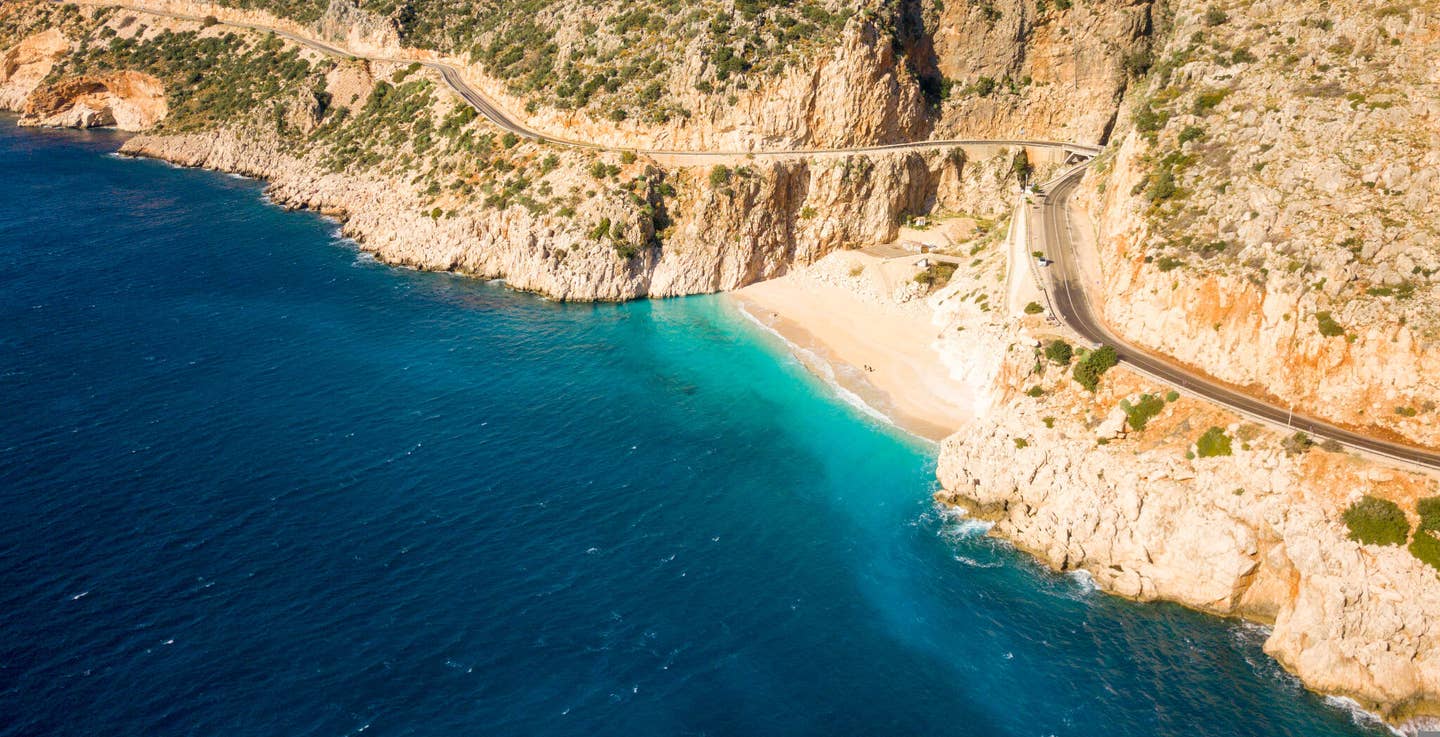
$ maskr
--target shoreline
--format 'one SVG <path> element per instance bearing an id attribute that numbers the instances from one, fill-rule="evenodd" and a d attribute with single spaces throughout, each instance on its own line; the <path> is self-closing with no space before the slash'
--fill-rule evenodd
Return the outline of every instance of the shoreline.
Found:
<path id="1" fill-rule="evenodd" d="M 932 395 L 924 385 L 906 385 L 902 378 L 885 371 L 872 381 L 857 366 L 857 352 L 868 349 L 892 354 L 889 358 L 877 357 L 876 362 L 909 360 L 928 352 L 936 376 L 957 386 L 961 383 L 949 377 L 938 353 L 928 342 L 905 342 L 893 328 L 921 326 L 932 334 L 940 330 L 917 316 L 933 312 L 924 299 L 907 302 L 913 314 L 908 315 L 831 284 L 799 284 L 820 262 L 809 267 L 800 267 L 783 277 L 717 294 L 734 304 L 746 318 L 781 338 L 790 352 L 810 371 L 842 391 L 837 398 L 850 403 L 847 391 L 863 405 L 862 411 L 940 449 L 937 442 L 963 427 L 945 428 L 901 409 Z M 149 153 L 124 153 L 117 151 L 111 154 L 130 159 L 159 161 L 177 169 L 201 170 L 270 183 L 270 178 L 210 166 L 181 163 Z M 1367 716 L 1394 734 L 1404 734 L 1405 725 L 1398 727 L 1346 695 L 1318 692 L 1341 707 Z M 420 268 L 412 265 L 390 263 L 342 232 L 337 237 L 356 243 L 357 250 L 390 267 Z M 291 206 L 271 200 L 280 209 L 308 211 L 344 223 L 343 217 L 304 205 Z M 1004 538 L 1044 564 L 1042 551 L 1025 548 L 1009 535 L 990 533 Z M 1105 594 L 1143 603 L 1151 600 L 1123 594 L 1105 586 L 1097 586 Z M 875 259 L 859 252 L 842 251 L 831 257 L 852 256 Z M 860 325 L 849 320 L 865 313 L 873 318 Z M 817 292 L 832 292 L 827 299 L 806 301 Z M 841 300 L 849 305 L 844 310 L 826 312 Z M 957 405 L 955 417 L 974 422 L 974 414 L 962 415 Z M 807 323 L 806 314 L 823 318 Z M 911 368 L 922 371 L 925 361 Z M 847 334 L 856 339 L 845 346 Z M 473 274 L 450 272 L 473 278 Z"/>
<path id="2" fill-rule="evenodd" d="M 917 438 L 937 446 L 946 437 L 975 422 L 974 397 L 969 387 L 953 378 L 935 344 L 942 330 L 933 324 L 933 311 L 922 296 L 897 303 L 863 289 L 866 278 L 883 278 L 881 271 L 894 265 L 903 271 L 911 268 L 905 258 L 897 265 L 861 252 L 837 252 L 808 267 L 798 269 L 782 277 L 754 284 L 723 294 L 741 313 L 764 329 L 780 337 L 789 351 L 808 371 L 840 390 L 845 401 L 863 405 L 862 410 Z M 860 270 L 864 272 L 846 284 L 841 275 Z"/>

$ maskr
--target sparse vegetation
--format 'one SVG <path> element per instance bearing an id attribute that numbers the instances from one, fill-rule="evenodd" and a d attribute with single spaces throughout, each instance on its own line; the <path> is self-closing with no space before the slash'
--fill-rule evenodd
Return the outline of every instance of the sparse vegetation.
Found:
<path id="1" fill-rule="evenodd" d="M 1139 431 L 1144 430 L 1149 421 L 1159 414 L 1164 408 L 1166 403 L 1161 397 L 1143 393 L 1134 403 L 1123 399 L 1119 405 L 1126 415 L 1126 423 L 1132 430 Z"/>
<path id="2" fill-rule="evenodd" d="M 1045 312 L 1044 307 L 1037 302 L 1031 301 L 1024 308 L 1024 313 L 1028 315 L 1036 315 Z"/>
<path id="3" fill-rule="evenodd" d="M 1323 337 L 1337 337 L 1345 334 L 1345 329 L 1333 317 L 1330 311 L 1319 311 L 1314 314 L 1317 321 L 1319 331 Z"/>
<path id="4" fill-rule="evenodd" d="M 1400 507 L 1392 501 L 1369 495 L 1351 505 L 1343 514 L 1343 519 L 1349 531 L 1349 538 L 1363 544 L 1387 546 L 1405 544 L 1409 536 L 1410 525 Z"/>
<path id="5" fill-rule="evenodd" d="M 1298 455 L 1309 451 L 1316 444 L 1305 432 L 1297 431 L 1292 435 L 1287 437 L 1282 443 L 1282 448 L 1287 455 Z"/>
<path id="6" fill-rule="evenodd" d="M 1061 339 L 1055 339 L 1046 344 L 1044 348 L 1044 356 L 1053 363 L 1062 366 L 1069 365 L 1073 357 L 1073 348 L 1069 343 Z"/>
<path id="7" fill-rule="evenodd" d="M 1092 393 L 1098 389 L 1099 382 L 1106 371 L 1118 364 L 1118 355 L 1113 347 L 1106 345 L 1084 354 L 1074 366 L 1072 377 L 1075 381 Z"/>
<path id="8" fill-rule="evenodd" d="M 1225 432 L 1223 428 L 1211 426 L 1196 442 L 1196 455 L 1201 458 L 1231 456 L 1233 452 L 1230 438 Z"/>
<path id="9" fill-rule="evenodd" d="M 916 275 L 913 280 L 917 283 L 927 287 L 931 290 L 946 286 L 958 268 L 957 264 L 946 261 L 931 261 L 926 268 Z"/>

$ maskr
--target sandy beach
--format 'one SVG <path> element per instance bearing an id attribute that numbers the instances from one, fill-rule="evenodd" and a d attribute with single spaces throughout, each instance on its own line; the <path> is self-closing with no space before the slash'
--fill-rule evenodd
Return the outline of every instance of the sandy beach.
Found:
<path id="1" fill-rule="evenodd" d="M 933 324 L 932 310 L 922 295 L 898 302 L 894 295 L 919 288 L 911 281 L 922 255 L 906 256 L 902 252 L 872 253 L 850 251 L 832 254 L 817 264 L 773 280 L 752 285 L 732 294 L 742 309 L 791 343 L 796 356 L 814 373 L 841 386 L 898 427 L 921 438 L 937 441 L 967 425 L 973 418 L 974 398 L 968 386 L 952 378 L 935 345 L 945 326 Z"/>

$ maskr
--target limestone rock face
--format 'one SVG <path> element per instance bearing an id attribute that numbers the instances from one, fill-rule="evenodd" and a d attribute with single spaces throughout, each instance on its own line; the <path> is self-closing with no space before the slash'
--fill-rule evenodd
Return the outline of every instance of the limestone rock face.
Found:
<path id="1" fill-rule="evenodd" d="M 1139 600 L 1169 600 L 1212 613 L 1242 617 L 1273 626 L 1264 649 L 1316 691 L 1351 698 L 1395 723 L 1440 716 L 1440 577 L 1403 547 L 1364 546 L 1349 539 L 1341 516 L 1350 503 L 1364 493 L 1383 495 L 1412 510 L 1418 497 L 1433 495 L 1433 482 L 1422 475 L 1388 470 L 1346 455 L 1315 451 L 1287 456 L 1274 433 L 1238 424 L 1232 416 L 1185 398 L 1171 404 L 1143 432 L 1097 446 L 1095 432 L 1108 413 L 1088 410 L 1089 396 L 1075 404 L 1073 389 L 1054 388 L 1038 401 L 1006 386 L 1030 381 L 1031 350 L 1012 352 L 1000 379 L 997 407 L 976 426 L 945 440 L 936 471 L 944 489 L 936 498 L 995 521 L 993 531 L 1058 570 L 1086 570 L 1103 590 Z M 1210 423 L 1247 438 L 1231 458 L 1187 458 L 1189 444 Z M 1107 376 L 1097 403 L 1102 408 L 1138 391 L 1161 391 L 1118 369 Z"/>
<path id="2" fill-rule="evenodd" d="M 33 91 L 26 101 L 20 125 L 82 128 L 111 126 L 130 131 L 147 130 L 164 118 L 168 110 L 163 85 L 160 81 L 148 75 L 135 72 L 124 71 L 98 76 L 71 77 Z"/>
<path id="3" fill-rule="evenodd" d="M 1143 56 L 1150 50 L 1153 0 L 1071 4 L 1067 9 L 1049 8 L 1027 0 L 1000 0 L 992 3 L 947 3 L 932 22 L 935 72 L 953 83 L 936 132 L 941 138 L 1009 137 L 1092 143 L 1106 142 L 1129 81 L 1125 61 Z"/>
<path id="4" fill-rule="evenodd" d="M 453 217 L 432 218 L 418 189 L 402 178 L 334 173 L 317 162 L 296 156 L 257 131 L 222 130 L 196 134 L 139 136 L 125 143 L 124 153 L 162 158 L 179 164 L 236 172 L 270 180 L 269 195 L 278 203 L 344 216 L 346 233 L 387 263 L 506 279 L 511 286 L 565 300 L 612 300 L 683 295 L 727 290 L 785 273 L 793 264 L 807 264 L 840 247 L 893 241 L 903 214 L 917 212 L 931 202 L 943 202 L 992 214 L 1005 207 L 1004 183 L 1012 154 L 1001 151 L 972 163 L 959 151 L 792 159 L 739 166 L 723 186 L 709 182 L 709 168 L 674 169 L 668 174 L 681 194 L 669 204 L 670 233 L 655 243 L 652 225 L 617 203 L 596 198 L 567 220 L 510 207 L 500 211 L 458 203 Z M 589 233 L 590 224 L 604 220 L 646 246 L 627 259 Z"/>
<path id="5" fill-rule="evenodd" d="M 1168 78 L 1134 91 L 1124 116 L 1151 109 L 1148 133 L 1126 131 L 1092 174 L 1080 198 L 1093 223 L 1100 271 L 1096 285 L 1107 321 L 1126 338 L 1185 361 L 1220 379 L 1277 397 L 1332 422 L 1398 436 L 1423 446 L 1440 447 L 1440 372 L 1440 313 L 1435 307 L 1440 289 L 1440 106 L 1440 78 L 1431 62 L 1440 51 L 1434 12 L 1399 8 L 1383 13 L 1368 3 L 1264 2 L 1237 4 L 1212 24 L 1202 3 L 1179 3 L 1170 41 L 1153 56 L 1166 65 Z M 1162 193 L 1154 184 L 1165 176 L 1173 186 Z"/>
<path id="6" fill-rule="evenodd" d="M 40 84 L 50 72 L 58 60 L 70 51 L 70 44 L 61 31 L 51 28 L 26 38 L 0 56 L 0 109 L 19 111 L 23 108 L 26 99 Z"/>
<path id="7" fill-rule="evenodd" d="M 399 32 L 394 21 L 360 9 L 353 0 L 330 0 L 325 12 L 314 26 L 321 37 L 333 41 L 337 41 L 354 50 L 373 50 L 400 48 Z"/>
<path id="8" fill-rule="evenodd" d="M 719 144 L 734 149 L 790 147 L 839 147 L 908 141 L 926 137 L 931 129 L 926 103 L 915 79 L 898 59 L 890 37 L 872 22 L 855 18 L 847 25 L 836 48 L 813 67 L 794 69 L 762 89 L 740 96 L 733 106 L 711 97 L 695 95 L 691 102 L 698 114 L 664 137 L 666 141 L 691 145 Z M 697 74 L 702 61 L 694 58 L 689 64 Z"/>

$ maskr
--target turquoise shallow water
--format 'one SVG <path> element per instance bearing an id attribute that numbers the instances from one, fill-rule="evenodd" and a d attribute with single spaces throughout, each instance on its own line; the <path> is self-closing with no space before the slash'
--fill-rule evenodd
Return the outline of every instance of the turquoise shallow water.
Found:
<path id="1" fill-rule="evenodd" d="M 1373 734 L 1302 689 L 1261 654 L 1259 632 L 1167 606 L 1138 606 L 1093 593 L 1080 578 L 1054 575 L 931 508 L 932 454 L 842 404 L 718 297 L 617 305 L 559 305 L 462 278 L 384 268 L 331 237 L 332 223 L 265 205 L 256 182 L 105 156 L 119 141 L 112 135 L 19 131 L 0 120 L 0 711 L 1 735 L 1305 735 Z"/>

